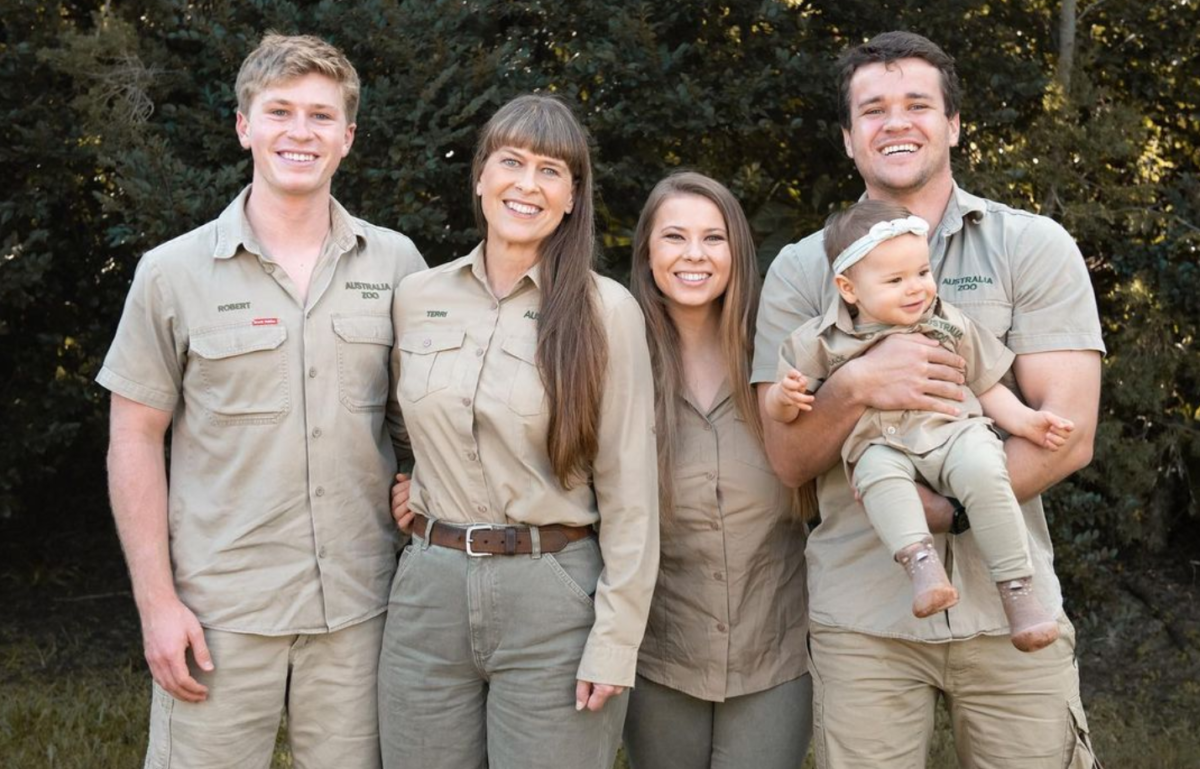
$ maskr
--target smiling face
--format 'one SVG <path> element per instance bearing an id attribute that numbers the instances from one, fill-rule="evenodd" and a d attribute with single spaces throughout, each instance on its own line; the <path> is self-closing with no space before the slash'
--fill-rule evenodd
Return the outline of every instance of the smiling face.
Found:
<path id="1" fill-rule="evenodd" d="M 497 254 L 513 249 L 535 251 L 557 228 L 574 206 L 573 177 L 565 161 L 516 147 L 502 146 L 487 157 L 476 186 L 487 228 L 488 253 Z"/>
<path id="2" fill-rule="evenodd" d="M 888 63 L 871 63 L 856 69 L 849 86 L 850 129 L 842 129 L 846 154 L 854 160 L 872 198 L 900 198 L 918 192 L 932 182 L 951 183 L 950 147 L 957 145 L 959 137 L 959 115 L 946 116 L 940 73 L 934 66 L 921 59 L 907 58 Z"/>
<path id="3" fill-rule="evenodd" d="M 353 143 L 355 125 L 347 122 L 342 90 L 336 81 L 315 72 L 300 77 L 275 83 L 265 88 L 253 98 L 247 114 L 237 113 L 237 129 L 241 145 L 251 151 L 254 163 L 254 189 L 285 197 L 304 197 L 316 194 L 328 195 L 332 177 Z"/>
<path id="4" fill-rule="evenodd" d="M 862 325 L 878 323 L 903 326 L 911 325 L 917 321 L 936 297 L 936 283 L 931 272 L 928 244 L 923 236 L 906 234 L 892 238 L 881 243 L 845 273 L 835 277 L 839 292 L 844 300 L 858 309 L 856 324 Z"/>
<path id="5" fill-rule="evenodd" d="M 666 198 L 659 207 L 654 219 L 649 240 L 649 258 L 654 281 L 667 300 L 672 312 L 702 309 L 711 312 L 719 312 L 718 300 L 725 292 L 730 280 L 732 264 L 729 236 L 726 223 L 717 205 L 707 198 L 696 195 L 678 194 Z"/>

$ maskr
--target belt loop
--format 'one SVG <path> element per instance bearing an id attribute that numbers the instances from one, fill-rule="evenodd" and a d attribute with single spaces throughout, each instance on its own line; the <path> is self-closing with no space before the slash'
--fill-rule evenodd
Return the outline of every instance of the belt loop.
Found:
<path id="1" fill-rule="evenodd" d="M 427 522 L 425 536 L 420 549 L 423 551 L 428 550 L 432 543 L 434 526 L 437 524 L 437 520 L 431 516 L 427 516 Z"/>
<path id="2" fill-rule="evenodd" d="M 542 556 L 540 534 L 540 527 L 531 525 L 529 529 L 531 540 L 531 555 L 532 559 L 540 559 Z"/>

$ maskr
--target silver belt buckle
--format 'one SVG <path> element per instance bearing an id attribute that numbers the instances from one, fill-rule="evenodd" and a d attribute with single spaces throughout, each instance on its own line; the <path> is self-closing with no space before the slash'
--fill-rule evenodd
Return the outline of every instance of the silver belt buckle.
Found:
<path id="1" fill-rule="evenodd" d="M 495 554 L 484 552 L 477 552 L 472 549 L 474 532 L 481 530 L 494 530 L 500 528 L 494 524 L 473 524 L 467 527 L 465 539 L 466 553 L 471 557 L 490 557 Z"/>

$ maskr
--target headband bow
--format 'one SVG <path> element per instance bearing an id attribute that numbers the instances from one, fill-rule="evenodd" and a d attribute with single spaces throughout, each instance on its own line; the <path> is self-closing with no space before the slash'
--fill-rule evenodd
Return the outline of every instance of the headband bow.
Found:
<path id="1" fill-rule="evenodd" d="M 905 218 L 878 222 L 871 227 L 867 234 L 855 241 L 838 255 L 833 264 L 832 268 L 835 275 L 840 275 L 862 259 L 879 244 L 901 235 L 910 233 L 925 236 L 929 230 L 929 224 L 922 218 L 911 215 Z"/>

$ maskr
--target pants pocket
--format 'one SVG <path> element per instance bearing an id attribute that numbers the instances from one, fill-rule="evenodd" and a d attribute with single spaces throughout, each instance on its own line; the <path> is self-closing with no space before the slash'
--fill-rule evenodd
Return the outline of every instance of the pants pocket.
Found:
<path id="1" fill-rule="evenodd" d="M 157 683 L 153 683 L 148 746 L 144 769 L 169 769 L 171 755 L 171 721 L 174 699 L 163 689 Z"/>
<path id="2" fill-rule="evenodd" d="M 1063 765 L 1065 769 L 1103 769 L 1102 765 L 1095 756 L 1091 742 L 1089 727 L 1080 696 L 1074 696 L 1068 700 L 1069 718 L 1069 732 L 1067 736 L 1067 749 Z"/>

